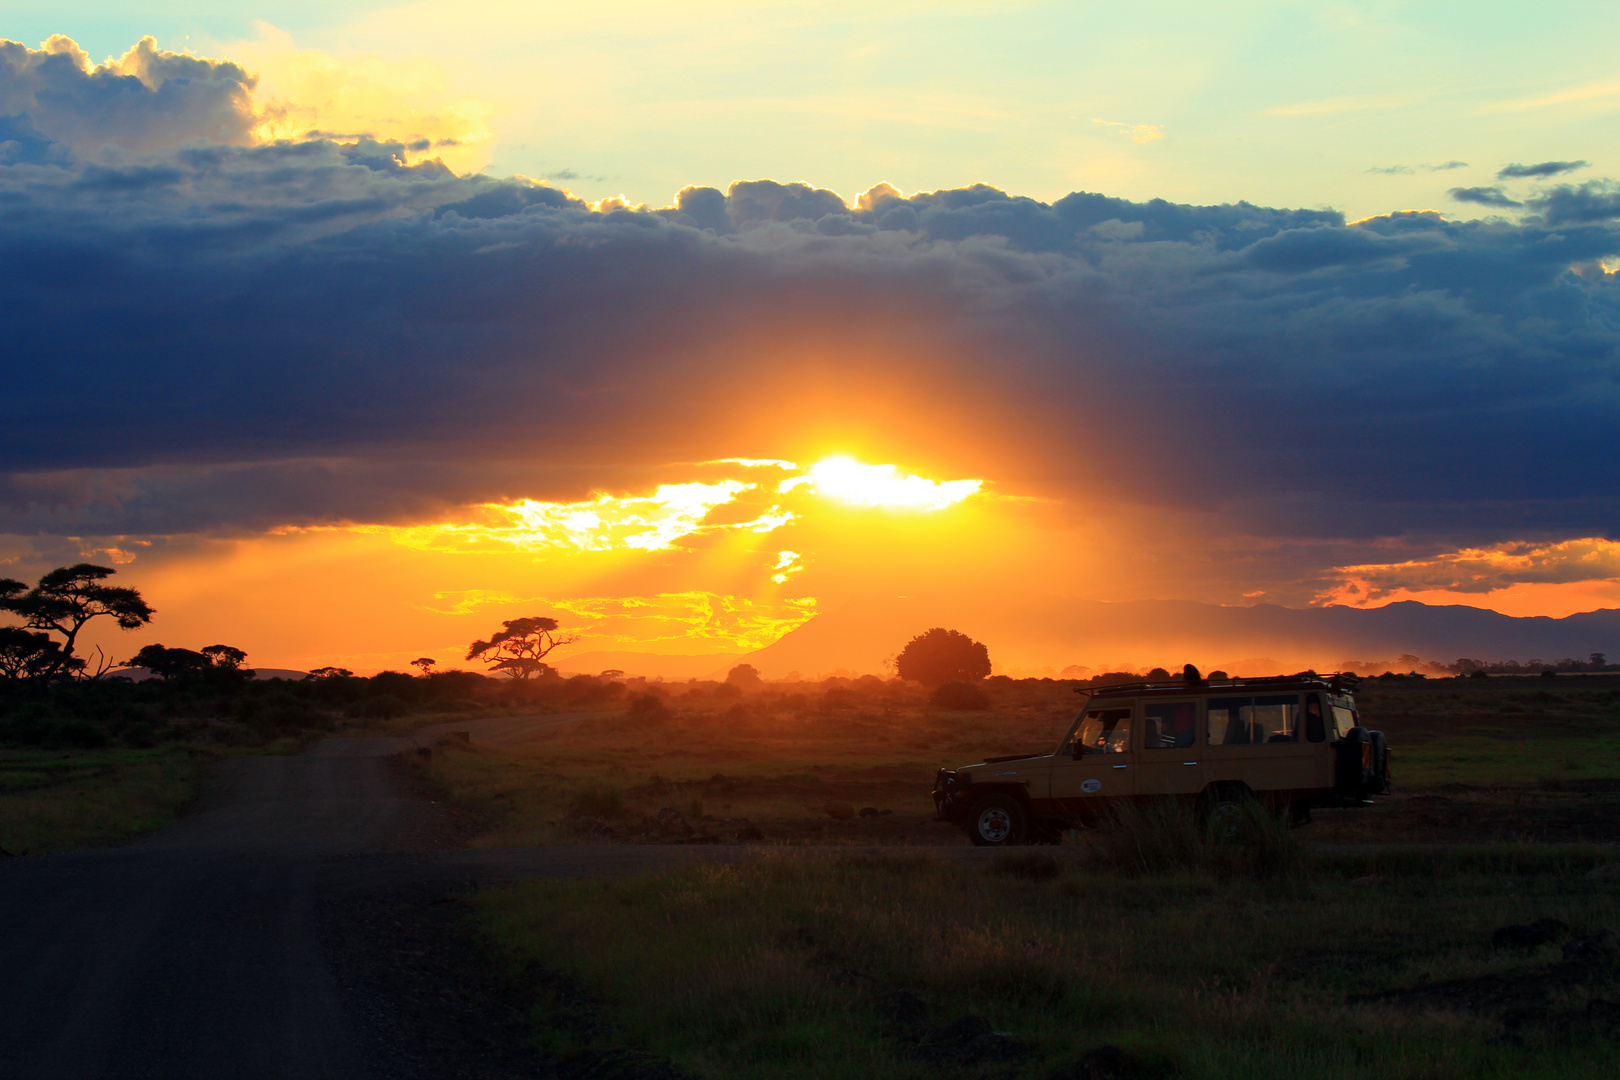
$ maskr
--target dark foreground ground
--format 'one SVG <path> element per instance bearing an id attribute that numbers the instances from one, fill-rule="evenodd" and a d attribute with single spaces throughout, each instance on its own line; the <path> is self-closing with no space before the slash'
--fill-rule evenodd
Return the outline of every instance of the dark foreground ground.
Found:
<path id="1" fill-rule="evenodd" d="M 436 805 L 423 777 L 389 756 L 412 747 L 412 739 L 326 739 L 305 755 L 240 757 L 221 762 L 197 810 L 173 827 L 120 847 L 0 860 L 0 1077 L 469 1078 L 596 1076 L 641 1080 L 670 1075 L 657 1063 L 570 1060 L 567 1072 L 536 1047 L 527 1013 L 535 999 L 496 975 L 473 939 L 467 899 L 482 886 L 538 878 L 592 877 L 713 860 L 754 859 L 760 846 L 586 843 L 555 847 L 465 848 L 482 824 L 465 813 Z M 1451 750 L 1437 743 L 1427 786 L 1400 791 L 1375 811 L 1323 815 L 1308 839 L 1329 847 L 1515 840 L 1611 841 L 1620 836 L 1620 788 L 1554 756 L 1524 779 L 1468 785 L 1438 774 Z M 898 802 L 891 816 L 841 823 L 805 814 L 805 842 L 852 854 L 851 845 L 914 844 L 932 835 L 934 858 L 988 863 L 996 855 L 967 847 L 960 835 Z M 694 797 L 695 785 L 715 786 L 707 760 L 693 781 L 666 780 L 655 795 Z M 894 779 L 874 774 L 840 797 L 878 802 Z M 1502 750 L 1468 766 L 1474 773 L 1504 757 L 1515 766 L 1526 757 L 1523 741 L 1502 740 Z M 827 782 L 806 769 L 804 803 L 821 802 Z M 716 808 L 748 791 L 741 783 L 732 791 L 703 792 Z M 431 759 L 482 762 L 489 754 L 458 751 Z M 1585 746 L 1577 766 L 1608 749 Z"/>
<path id="2" fill-rule="evenodd" d="M 477 884 L 551 875 L 604 874 L 661 865 L 700 855 L 690 849 L 449 850 L 459 839 L 455 816 L 412 794 L 382 755 L 399 750 L 398 740 L 330 740 L 297 757 L 245 757 L 224 762 L 197 812 L 171 828 L 122 847 L 0 861 L 0 1075 L 10 1078 L 122 1078 L 523 1077 L 555 1075 L 527 1040 L 519 1002 L 489 976 L 469 938 L 462 900 Z"/>

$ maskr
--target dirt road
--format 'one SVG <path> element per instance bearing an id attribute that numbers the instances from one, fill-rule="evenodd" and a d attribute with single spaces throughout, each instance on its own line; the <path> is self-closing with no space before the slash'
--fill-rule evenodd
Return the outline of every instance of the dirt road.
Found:
<path id="1" fill-rule="evenodd" d="M 445 850 L 445 823 L 433 805 L 408 797 L 392 779 L 383 757 L 411 740 L 329 740 L 296 757 L 244 757 L 223 762 L 197 811 L 170 829 L 121 847 L 5 861 L 0 867 L 0 1074 L 7 1078 L 230 1078 L 392 1077 L 403 1074 L 376 1050 L 378 1013 L 335 952 L 321 920 L 358 910 L 399 889 L 458 891 L 473 883 L 547 875 L 620 872 L 706 855 L 687 848 L 592 848 L 491 851 Z M 737 849 L 705 857 L 741 857 Z"/>

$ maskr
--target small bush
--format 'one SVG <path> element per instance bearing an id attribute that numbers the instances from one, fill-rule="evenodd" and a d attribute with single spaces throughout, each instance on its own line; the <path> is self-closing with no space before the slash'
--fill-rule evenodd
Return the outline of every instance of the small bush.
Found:
<path id="1" fill-rule="evenodd" d="M 613 788 L 602 786 L 584 788 L 577 794 L 572 802 L 572 809 L 581 815 L 603 818 L 613 818 L 625 816 L 626 808 L 621 792 Z"/>
<path id="2" fill-rule="evenodd" d="M 671 720 L 671 713 L 660 698 L 652 694 L 645 694 L 632 698 L 626 713 L 627 717 L 641 724 L 661 724 Z"/>
<path id="3" fill-rule="evenodd" d="M 60 714 L 47 705 L 34 703 L 0 721 L 0 744 L 31 747 L 43 749 L 92 749 L 106 746 L 109 741 L 108 733 L 101 727 L 84 720 Z"/>
<path id="4" fill-rule="evenodd" d="M 360 716 L 367 719 L 392 719 L 403 715 L 407 710 L 406 702 L 391 694 L 384 694 L 367 700 L 361 703 L 358 710 Z"/>
<path id="5" fill-rule="evenodd" d="M 307 704 L 296 701 L 278 702 L 268 708 L 260 718 L 263 723 L 278 730 L 287 731 L 310 728 L 324 729 L 330 727 L 330 723 L 325 714 Z"/>
<path id="6" fill-rule="evenodd" d="M 856 707 L 861 704 L 861 694 L 849 688 L 836 686 L 827 690 L 823 696 L 823 707 L 829 709 L 844 709 Z"/>
<path id="7" fill-rule="evenodd" d="M 940 708 L 964 711 L 988 709 L 990 700 L 983 690 L 969 683 L 953 681 L 941 684 L 931 694 L 929 700 L 930 704 Z"/>

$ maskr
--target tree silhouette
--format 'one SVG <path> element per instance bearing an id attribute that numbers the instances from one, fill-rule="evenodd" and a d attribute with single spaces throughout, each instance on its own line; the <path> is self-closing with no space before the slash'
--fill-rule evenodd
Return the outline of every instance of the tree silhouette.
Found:
<path id="1" fill-rule="evenodd" d="M 744 690 L 758 689 L 761 684 L 762 680 L 760 672 L 751 664 L 744 663 L 731 668 L 727 675 L 726 683 Z"/>
<path id="2" fill-rule="evenodd" d="M 32 589 L 13 579 L 0 579 L 0 609 L 23 618 L 23 628 L 63 636 L 58 651 L 45 658 L 36 677 L 45 679 L 84 672 L 86 662 L 73 654 L 79 632 L 93 619 L 104 616 L 114 619 L 121 629 L 132 630 L 150 622 L 153 612 L 136 589 L 103 585 L 103 581 L 117 572 L 112 568 L 83 563 L 55 569 L 44 575 Z M 100 677 L 111 664 L 105 663 L 90 677 Z"/>
<path id="3" fill-rule="evenodd" d="M 897 673 L 903 678 L 929 685 L 939 685 L 951 681 L 976 682 L 990 676 L 991 666 L 986 646 L 955 630 L 933 628 L 911 640 L 895 659 Z"/>
<path id="4" fill-rule="evenodd" d="M 145 668 L 165 681 L 207 678 L 226 681 L 252 678 L 254 672 L 240 667 L 247 656 L 243 650 L 224 645 L 212 645 L 197 651 L 181 648 L 167 648 L 158 643 L 142 647 L 127 663 L 132 666 Z"/>
<path id="5" fill-rule="evenodd" d="M 0 627 L 0 677 L 15 680 L 38 678 L 55 665 L 61 653 L 61 647 L 46 634 L 15 627 Z"/>
<path id="6" fill-rule="evenodd" d="M 418 668 L 421 672 L 423 677 L 429 676 L 437 662 L 434 658 L 420 657 L 410 662 L 410 666 Z"/>
<path id="7" fill-rule="evenodd" d="M 514 679 L 527 679 L 550 669 L 541 660 L 557 647 L 573 643 L 578 637 L 555 637 L 559 624 L 554 618 L 537 616 L 504 621 L 503 628 L 489 639 L 476 641 L 470 645 L 466 660 L 481 660 L 490 665 L 491 672 L 503 672 Z"/>

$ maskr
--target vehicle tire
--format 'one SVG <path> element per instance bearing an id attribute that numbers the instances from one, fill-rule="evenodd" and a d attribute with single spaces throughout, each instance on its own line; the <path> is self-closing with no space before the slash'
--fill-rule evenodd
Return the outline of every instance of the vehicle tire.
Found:
<path id="1" fill-rule="evenodd" d="M 1242 786 L 1223 786 L 1212 789 L 1200 800 L 1197 816 L 1200 833 L 1217 843 L 1241 843 L 1245 838 L 1250 817 L 1246 803 L 1252 796 Z"/>
<path id="2" fill-rule="evenodd" d="M 1390 790 L 1389 761 L 1387 743 L 1381 731 L 1374 730 L 1368 732 L 1368 740 L 1372 746 L 1370 775 L 1366 778 L 1365 791 L 1366 795 L 1387 794 Z"/>
<path id="3" fill-rule="evenodd" d="M 967 819 L 968 835 L 975 846 L 1017 846 L 1023 844 L 1028 831 L 1027 815 L 1020 801 L 1010 795 L 987 795 L 973 804 Z"/>

